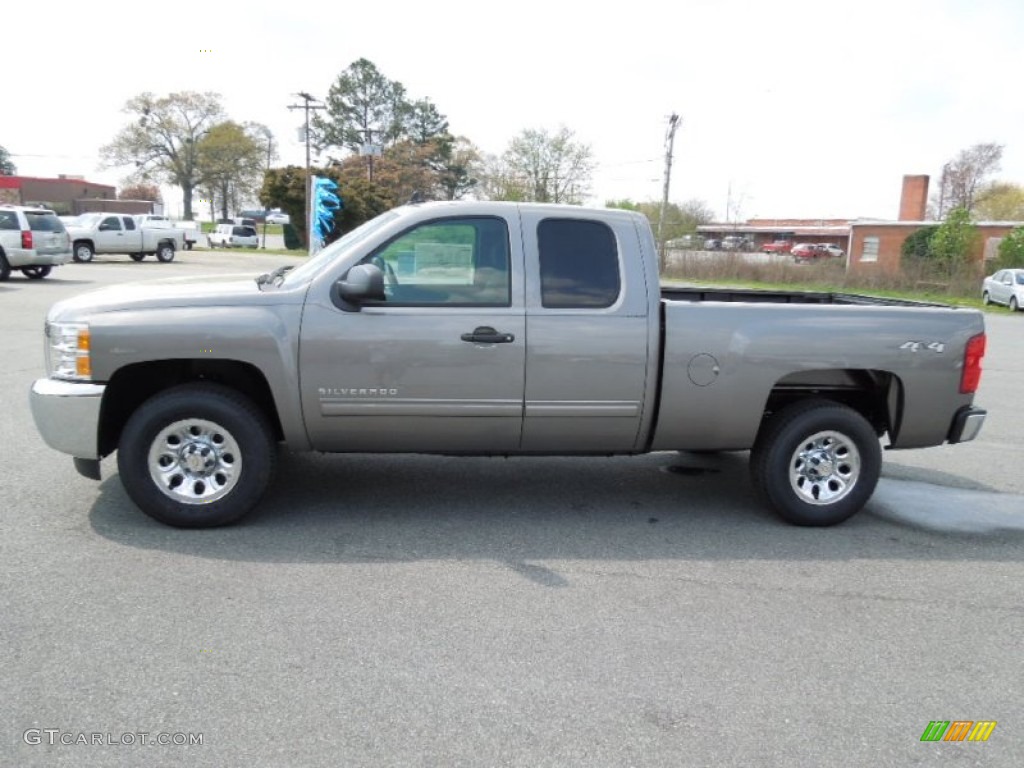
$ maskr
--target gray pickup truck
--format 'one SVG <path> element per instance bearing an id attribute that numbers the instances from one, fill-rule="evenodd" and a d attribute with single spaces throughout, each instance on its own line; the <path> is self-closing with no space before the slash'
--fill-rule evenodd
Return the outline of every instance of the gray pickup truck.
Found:
<path id="1" fill-rule="evenodd" d="M 973 406 L 985 347 L 983 315 L 978 311 L 842 294 L 660 287 L 656 246 L 646 219 L 629 211 L 492 202 L 410 204 L 376 217 L 298 266 L 254 277 L 160 281 L 111 287 L 60 302 L 50 310 L 44 332 L 49 375 L 31 386 L 31 406 L 38 429 L 49 446 L 71 455 L 80 473 L 99 480 L 99 459 L 116 451 L 121 482 L 138 507 L 156 519 L 175 526 L 206 527 L 234 522 L 258 503 L 271 478 L 278 442 L 294 451 L 393 452 L 480 455 L 610 455 L 672 450 L 751 451 L 751 473 L 758 495 L 784 519 L 799 525 L 830 525 L 843 521 L 867 503 L 880 475 L 882 437 L 892 449 L 971 441 L 982 426 L 986 411 Z"/>

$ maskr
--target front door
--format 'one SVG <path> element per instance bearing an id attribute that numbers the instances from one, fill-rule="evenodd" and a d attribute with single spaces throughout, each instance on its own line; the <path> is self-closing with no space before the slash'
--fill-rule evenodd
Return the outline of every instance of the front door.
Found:
<path id="1" fill-rule="evenodd" d="M 103 218 L 99 225 L 95 236 L 97 253 L 119 253 L 123 247 L 125 235 L 119 216 L 111 215 Z"/>
<path id="2" fill-rule="evenodd" d="M 308 297 L 302 324 L 300 363 L 303 412 L 312 445 L 319 450 L 494 453 L 513 452 L 519 447 L 522 426 L 526 338 L 522 278 L 522 251 L 516 223 L 499 216 L 434 219 L 415 225 L 362 260 L 377 265 L 385 275 L 385 300 L 364 302 L 358 311 L 347 311 L 328 295 Z"/>

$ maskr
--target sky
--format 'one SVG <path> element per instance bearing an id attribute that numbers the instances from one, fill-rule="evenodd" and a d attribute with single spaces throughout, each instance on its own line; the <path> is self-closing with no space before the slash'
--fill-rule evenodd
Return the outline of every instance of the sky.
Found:
<path id="1" fill-rule="evenodd" d="M 369 58 L 387 78 L 401 82 L 412 99 L 429 98 L 448 119 L 452 133 L 465 136 L 485 152 L 499 155 L 522 130 L 570 128 L 597 161 L 588 203 L 602 206 L 608 199 L 661 200 L 668 116 L 679 113 L 669 200 L 702 199 L 720 220 L 759 218 L 897 218 L 902 175 L 929 174 L 936 179 L 944 162 L 977 142 L 1005 144 L 999 179 L 1024 185 L 1024 102 L 1019 87 L 1024 68 L 1024 2 L 1020 0 L 674 0 L 609 3 L 519 0 L 515 3 L 395 0 L 384 3 L 192 2 L 159 3 L 54 0 L 46 5 L 5 2 L 0 23 L 0 68 L 8 85 L 0 99 L 0 140 L 23 175 L 81 174 L 89 180 L 117 184 L 131 169 L 101 169 L 98 151 L 130 120 L 121 110 L 128 99 L 147 90 L 160 96 L 179 91 L 218 92 L 231 120 L 262 122 L 275 132 L 280 164 L 304 164 L 300 111 L 287 109 L 301 90 L 323 99 L 339 74 L 358 58 Z M 180 196 L 167 189 L 168 213 L 180 214 Z"/>

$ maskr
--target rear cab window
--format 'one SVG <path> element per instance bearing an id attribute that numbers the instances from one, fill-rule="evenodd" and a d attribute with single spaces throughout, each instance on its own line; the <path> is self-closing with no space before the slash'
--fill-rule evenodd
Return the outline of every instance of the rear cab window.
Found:
<path id="1" fill-rule="evenodd" d="M 542 306 L 546 308 L 609 308 L 618 300 L 622 287 L 616 238 L 610 227 L 603 222 L 591 220 L 548 218 L 539 222 L 537 232 L 540 267 Z"/>

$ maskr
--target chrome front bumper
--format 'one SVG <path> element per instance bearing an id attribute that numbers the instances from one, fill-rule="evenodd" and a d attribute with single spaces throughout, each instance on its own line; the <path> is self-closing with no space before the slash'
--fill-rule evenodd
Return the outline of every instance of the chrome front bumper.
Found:
<path id="1" fill-rule="evenodd" d="M 30 394 L 30 406 L 37 429 L 47 445 L 56 450 L 81 459 L 98 459 L 98 432 L 101 406 L 105 385 L 62 381 L 50 379 L 38 379 L 33 383 Z"/>

